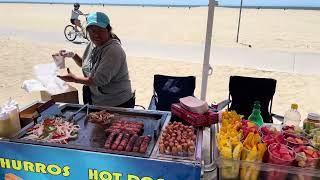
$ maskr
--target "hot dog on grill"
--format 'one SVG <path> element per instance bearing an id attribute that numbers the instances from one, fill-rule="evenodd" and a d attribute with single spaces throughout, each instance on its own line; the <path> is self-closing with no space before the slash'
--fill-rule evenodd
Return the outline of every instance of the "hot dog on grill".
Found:
<path id="1" fill-rule="evenodd" d="M 133 152 L 138 152 L 140 148 L 141 144 L 144 139 L 144 136 L 140 136 L 136 141 L 133 148 Z"/>
<path id="2" fill-rule="evenodd" d="M 127 144 L 125 151 L 127 152 L 131 152 L 137 139 L 138 139 L 138 135 L 133 135 L 130 139 L 128 143 Z"/>
<path id="3" fill-rule="evenodd" d="M 131 135 L 126 133 L 123 137 L 118 147 L 117 148 L 118 151 L 123 151 L 126 147 L 127 143 L 128 144 L 130 136 Z"/>
<path id="4" fill-rule="evenodd" d="M 114 131 L 116 132 L 112 132 L 108 137 L 105 143 L 105 147 L 106 149 L 110 149 L 111 147 L 111 145 L 113 141 L 118 133 L 119 132 Z"/>
<path id="5" fill-rule="evenodd" d="M 111 148 L 112 150 L 116 150 L 121 141 L 122 137 L 123 137 L 123 133 L 119 133 L 114 143 L 112 144 Z"/>
<path id="6" fill-rule="evenodd" d="M 142 142 L 140 147 L 139 152 L 144 154 L 146 151 L 149 144 L 151 140 L 151 136 L 145 136 Z"/>

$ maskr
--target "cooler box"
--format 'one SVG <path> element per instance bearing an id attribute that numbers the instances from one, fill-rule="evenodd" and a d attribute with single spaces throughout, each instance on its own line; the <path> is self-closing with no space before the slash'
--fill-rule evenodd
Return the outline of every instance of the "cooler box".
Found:
<path id="1" fill-rule="evenodd" d="M 191 124 L 192 126 L 197 127 L 206 127 L 216 123 L 218 123 L 219 117 L 218 113 L 210 111 L 209 111 L 206 113 L 201 115 L 201 114 L 194 113 L 189 111 L 182 106 L 181 105 L 180 103 L 176 103 L 171 105 L 171 110 L 172 114 Z"/>

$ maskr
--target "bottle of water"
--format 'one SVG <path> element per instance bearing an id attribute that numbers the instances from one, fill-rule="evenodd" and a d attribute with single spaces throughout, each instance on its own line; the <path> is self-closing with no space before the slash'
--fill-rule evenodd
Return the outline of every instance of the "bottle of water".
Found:
<path id="1" fill-rule="evenodd" d="M 298 110 L 298 105 L 296 104 L 292 104 L 291 107 L 291 109 L 286 112 L 284 116 L 284 124 L 290 126 L 295 125 L 293 126 L 299 127 L 299 126 L 301 119 L 301 115 Z"/>

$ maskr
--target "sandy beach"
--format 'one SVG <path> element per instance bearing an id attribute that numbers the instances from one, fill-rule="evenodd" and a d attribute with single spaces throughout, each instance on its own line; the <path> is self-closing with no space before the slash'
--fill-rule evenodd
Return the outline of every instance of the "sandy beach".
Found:
<path id="1" fill-rule="evenodd" d="M 20 88 L 24 80 L 33 78 L 32 67 L 37 64 L 52 62 L 51 54 L 62 48 L 72 49 L 81 54 L 84 50 L 83 46 L 66 42 L 56 43 L 33 40 L 18 35 L 5 36 L 1 32 L 8 31 L 29 31 L 35 33 L 59 33 L 63 36 L 62 32 L 69 19 L 72 6 L 66 5 L 0 4 L 0 16 L 5 18 L 0 19 L 0 54 L 0 75 L 2 79 L 0 86 L 0 102 L 4 102 L 10 96 L 14 97 L 22 106 L 40 98 L 38 93 L 29 94 Z M 128 41 L 133 40 L 152 42 L 187 44 L 202 44 L 204 40 L 206 23 L 207 8 L 167 8 L 88 6 L 81 6 L 82 12 L 103 11 L 109 14 L 115 32 L 122 38 Z M 299 52 L 317 52 L 320 48 L 320 37 L 316 35 L 319 28 L 318 24 L 319 11 L 288 10 L 266 10 L 244 9 L 240 42 L 249 44 L 258 49 L 270 49 Z M 220 102 L 228 97 L 228 83 L 230 75 L 238 75 L 273 78 L 278 80 L 277 89 L 274 99 L 273 112 L 282 114 L 295 102 L 299 104 L 303 118 L 311 111 L 320 112 L 320 99 L 317 93 L 320 89 L 320 77 L 286 73 L 265 71 L 235 67 L 221 66 L 214 66 L 213 75 L 209 77 L 207 98 L 208 102 Z M 148 105 L 152 92 L 153 74 L 180 75 L 195 75 L 197 79 L 196 97 L 200 95 L 202 64 L 178 61 L 174 61 L 170 57 L 158 59 L 156 57 L 152 59 L 144 57 L 127 54 L 130 74 L 134 88 L 137 92 L 137 104 Z M 215 31 L 213 45 L 220 47 L 242 47 L 234 42 L 238 11 L 237 9 L 217 8 L 214 25 Z M 71 60 L 66 63 L 74 73 L 81 75 L 81 71 Z M 80 85 L 73 84 L 80 92 Z M 20 13 L 10 13 L 18 11 Z"/>

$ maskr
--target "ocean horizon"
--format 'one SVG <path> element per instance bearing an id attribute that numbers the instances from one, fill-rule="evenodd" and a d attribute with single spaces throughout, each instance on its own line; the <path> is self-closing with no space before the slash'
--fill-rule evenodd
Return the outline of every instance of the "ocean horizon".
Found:
<path id="1" fill-rule="evenodd" d="M 89 2 L 86 0 L 0 0 L 0 3 L 8 3 L 31 4 L 72 4 L 76 2 L 87 5 L 95 5 L 118 6 L 136 6 L 159 7 L 204 7 L 208 6 L 208 0 L 184 0 L 186 1 L 178 0 L 136 0 L 98 0 L 94 2 Z M 244 0 L 243 8 L 269 9 L 305 9 L 316 10 L 320 9 L 320 4 L 316 3 L 312 4 L 308 3 L 303 4 L 299 3 L 280 3 L 281 4 L 273 3 L 269 3 L 271 2 L 267 3 L 263 0 L 259 1 L 262 3 L 253 3 L 254 1 L 247 2 L 249 1 Z M 222 0 L 218 1 L 218 7 L 235 8 L 239 8 L 239 4 L 240 0 Z M 294 0 L 291 0 L 291 2 L 294 2 Z"/>

